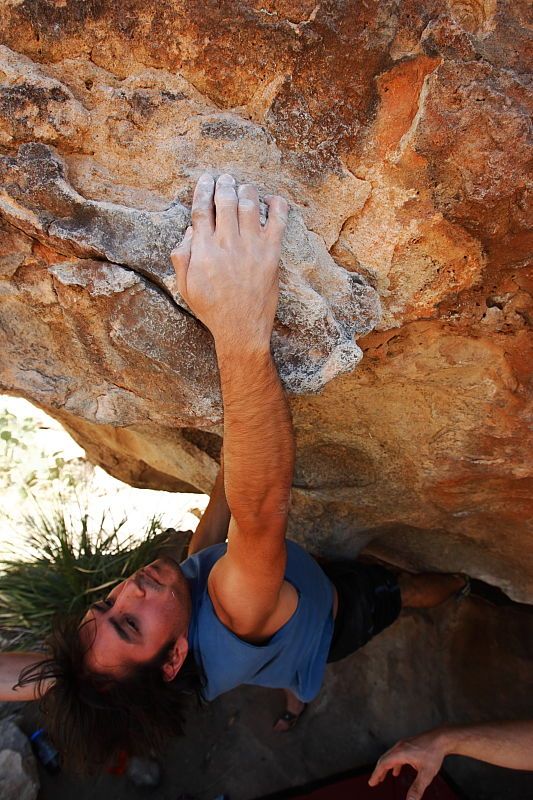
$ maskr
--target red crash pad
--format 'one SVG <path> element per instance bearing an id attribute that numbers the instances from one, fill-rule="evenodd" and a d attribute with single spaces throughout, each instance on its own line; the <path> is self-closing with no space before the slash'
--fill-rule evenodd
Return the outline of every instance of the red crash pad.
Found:
<path id="1" fill-rule="evenodd" d="M 368 780 L 373 770 L 354 773 L 345 773 L 298 788 L 288 789 L 260 799 L 261 800 L 283 800 L 290 798 L 294 800 L 405 800 L 408 789 L 416 776 L 416 772 L 409 767 L 404 767 L 399 777 L 394 779 L 390 773 L 384 782 L 377 787 L 368 787 Z M 459 796 L 439 774 L 424 793 L 424 800 L 459 800 Z"/>

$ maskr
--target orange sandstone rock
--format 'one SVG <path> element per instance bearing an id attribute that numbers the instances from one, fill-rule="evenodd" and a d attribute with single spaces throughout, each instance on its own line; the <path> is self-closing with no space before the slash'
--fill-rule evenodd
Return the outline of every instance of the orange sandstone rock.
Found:
<path id="1" fill-rule="evenodd" d="M 167 254 L 186 226 L 194 181 L 206 167 L 287 195 L 294 211 L 283 257 L 283 292 L 273 344 L 280 371 L 291 394 L 298 448 L 291 533 L 321 552 L 356 553 L 365 545 L 386 559 L 413 568 L 464 571 L 498 585 L 516 599 L 533 601 L 531 413 L 532 299 L 530 211 L 527 178 L 530 167 L 527 12 L 523 0 L 339 2 L 120 0 L 98 3 L 28 0 L 4 4 L 0 25 L 0 388 L 36 401 L 61 419 L 99 464 L 136 485 L 208 490 L 216 472 L 221 407 L 210 335 L 186 312 L 173 283 Z"/>

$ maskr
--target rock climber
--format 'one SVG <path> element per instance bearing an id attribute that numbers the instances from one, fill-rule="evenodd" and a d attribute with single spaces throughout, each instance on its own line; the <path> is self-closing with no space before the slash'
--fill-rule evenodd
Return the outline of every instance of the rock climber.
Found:
<path id="1" fill-rule="evenodd" d="M 181 296 L 214 338 L 224 410 L 224 460 L 206 511 L 191 540 L 188 558 L 181 563 L 166 555 L 134 573 L 88 609 L 82 619 L 61 619 L 48 639 L 46 654 L 3 655 L 0 679 L 0 699 L 41 698 L 48 732 L 62 753 L 78 768 L 107 761 L 117 748 L 139 753 L 155 749 L 181 730 L 182 693 L 195 691 L 207 702 L 243 683 L 286 690 L 286 709 L 274 726 L 280 731 L 289 730 L 320 689 L 327 663 L 346 657 L 396 620 L 402 607 L 432 607 L 462 589 L 466 581 L 461 576 L 439 575 L 396 576 L 381 565 L 343 562 L 322 565 L 286 535 L 295 452 L 295 442 L 289 406 L 271 353 L 271 337 L 279 295 L 278 276 L 281 245 L 290 209 L 281 196 L 267 195 L 268 219 L 261 224 L 258 190 L 251 184 L 237 186 L 232 176 L 203 174 L 197 182 L 192 205 L 192 225 L 171 255 Z"/>

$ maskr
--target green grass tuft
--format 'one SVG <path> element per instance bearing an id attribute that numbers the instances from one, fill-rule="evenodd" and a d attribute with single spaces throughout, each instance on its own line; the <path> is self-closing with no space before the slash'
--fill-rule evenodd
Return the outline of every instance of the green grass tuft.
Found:
<path id="1" fill-rule="evenodd" d="M 50 630 L 55 614 L 82 613 L 85 608 L 137 569 L 153 560 L 160 549 L 162 528 L 158 517 L 149 522 L 141 544 L 129 537 L 118 536 L 126 520 L 108 526 L 104 513 L 100 523 L 91 530 L 88 513 L 82 513 L 76 521 L 66 517 L 63 509 L 59 508 L 48 517 L 41 513 L 25 518 L 29 536 L 23 551 L 14 552 L 13 557 L 0 562 L 0 628 L 10 641 L 10 649 L 29 649 L 40 646 Z"/>

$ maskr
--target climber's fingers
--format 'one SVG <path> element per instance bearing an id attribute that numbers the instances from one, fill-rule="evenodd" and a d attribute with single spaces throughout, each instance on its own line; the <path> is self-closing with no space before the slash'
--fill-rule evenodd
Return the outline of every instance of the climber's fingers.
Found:
<path id="1" fill-rule="evenodd" d="M 434 772 L 429 769 L 421 769 L 418 773 L 417 777 L 411 786 L 407 794 L 406 800 L 422 800 L 423 795 L 435 776 Z"/>
<path id="2" fill-rule="evenodd" d="M 216 223 L 216 238 L 227 245 L 235 241 L 239 234 L 238 221 L 238 200 L 236 191 L 235 180 L 230 174 L 224 173 L 218 178 L 215 188 L 214 196 Z"/>
<path id="3" fill-rule="evenodd" d="M 191 255 L 191 250 L 193 229 L 190 225 L 186 230 L 183 238 L 181 242 L 171 253 L 171 260 L 176 274 L 178 290 L 182 297 L 186 300 L 186 277 Z"/>
<path id="4" fill-rule="evenodd" d="M 213 177 L 208 173 L 203 173 L 198 180 L 194 192 L 191 212 L 192 224 L 194 233 L 213 234 L 215 230 L 215 211 L 214 200 L 215 182 Z"/>
<path id="5" fill-rule="evenodd" d="M 261 229 L 259 210 L 259 197 L 257 189 L 253 184 L 242 184 L 238 189 L 238 216 L 239 232 L 241 236 L 248 234 L 255 236 L 260 233 Z"/>
<path id="6" fill-rule="evenodd" d="M 266 195 L 265 200 L 268 205 L 268 218 L 265 228 L 265 232 L 270 239 L 275 243 L 280 245 L 287 225 L 289 207 L 287 201 L 282 197 L 278 195 Z"/>
<path id="7" fill-rule="evenodd" d="M 389 750 L 380 757 L 368 782 L 370 786 L 376 786 L 384 780 L 391 771 L 394 776 L 398 778 L 403 765 L 409 764 L 418 774 L 407 794 L 407 800 L 421 800 L 426 789 L 438 772 L 442 764 L 444 753 L 435 731 L 431 731 L 412 739 L 398 742 Z"/>

